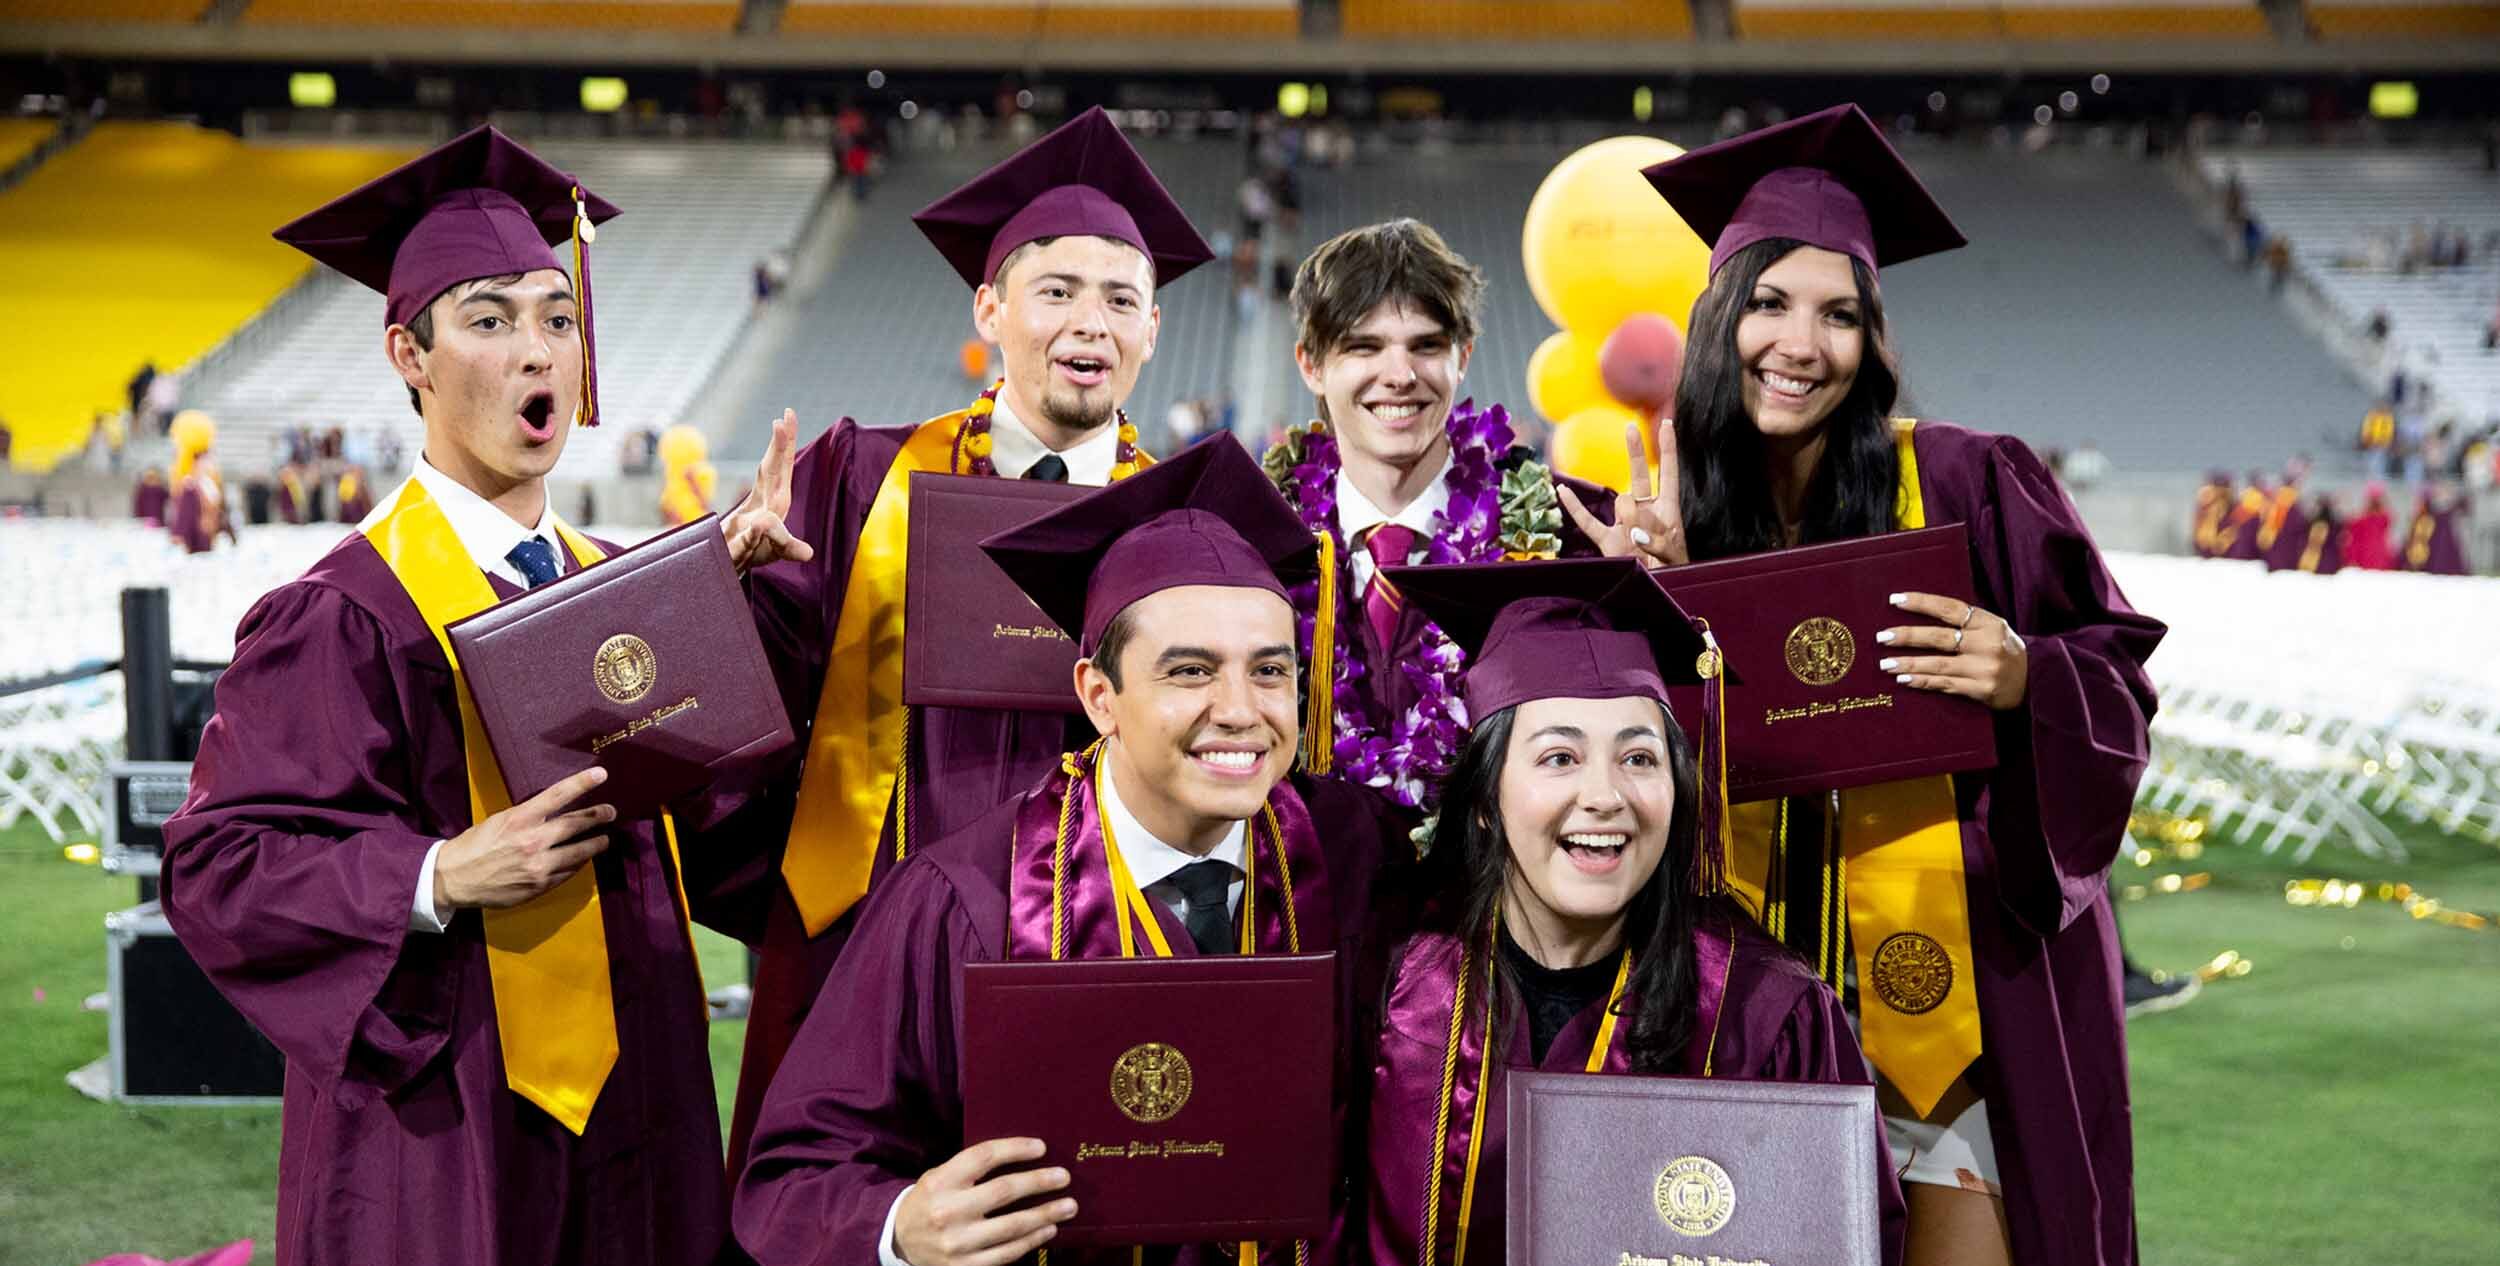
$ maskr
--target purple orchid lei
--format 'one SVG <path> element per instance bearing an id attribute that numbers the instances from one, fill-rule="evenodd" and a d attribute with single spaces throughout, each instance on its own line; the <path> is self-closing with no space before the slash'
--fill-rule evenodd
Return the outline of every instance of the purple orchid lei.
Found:
<path id="1" fill-rule="evenodd" d="M 1338 443 L 1323 422 L 1292 429 L 1263 457 L 1263 465 L 1312 532 L 1326 534 L 1334 542 L 1341 610 L 1336 623 L 1333 759 L 1339 775 L 1382 790 L 1407 806 L 1430 809 L 1440 781 L 1467 741 L 1470 722 L 1459 688 L 1464 654 L 1437 626 L 1427 626 L 1420 654 L 1388 667 L 1404 674 L 1419 696 L 1415 705 L 1385 720 L 1369 716 L 1360 682 L 1373 668 L 1361 659 L 1361 596 L 1353 586 L 1349 548 L 1338 527 L 1336 485 L 1343 464 Z M 1514 516 L 1497 463 L 1516 439 L 1505 408 L 1498 404 L 1479 411 L 1470 399 L 1454 407 L 1445 427 L 1451 442 L 1451 463 L 1445 479 L 1450 501 L 1431 526 L 1424 562 L 1435 565 L 1475 563 L 1520 556 L 1552 556 L 1551 537 L 1534 533 L 1535 501 Z M 1316 580 L 1294 588 L 1300 647 L 1308 663 L 1315 632 Z M 1531 475 L 1550 489 L 1550 480 L 1540 466 Z M 1533 540 L 1529 550 L 1512 548 Z"/>

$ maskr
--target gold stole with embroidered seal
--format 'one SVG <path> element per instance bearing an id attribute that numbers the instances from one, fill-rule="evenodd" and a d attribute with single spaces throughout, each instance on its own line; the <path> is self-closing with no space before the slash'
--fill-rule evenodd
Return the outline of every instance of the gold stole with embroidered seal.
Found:
<path id="1" fill-rule="evenodd" d="M 1818 947 L 1809 957 L 1828 984 L 1841 987 L 1844 945 L 1856 969 L 1863 1046 L 1869 1059 L 1920 1115 L 1925 1116 L 1982 1051 L 1962 840 L 1952 779 L 1945 775 L 1847 789 L 1834 796 L 1836 826 L 1820 842 L 1789 838 L 1790 803 L 1776 800 L 1733 806 L 1729 882 L 1758 910 L 1772 935 Z M 1910 419 L 1894 421 L 1900 475 L 1894 517 L 1899 531 L 1927 526 Z M 1792 848 L 1819 848 L 1822 880 L 1817 894 L 1791 893 L 1784 881 Z M 1803 920 L 1814 921 L 1803 937 L 1795 933 Z"/>

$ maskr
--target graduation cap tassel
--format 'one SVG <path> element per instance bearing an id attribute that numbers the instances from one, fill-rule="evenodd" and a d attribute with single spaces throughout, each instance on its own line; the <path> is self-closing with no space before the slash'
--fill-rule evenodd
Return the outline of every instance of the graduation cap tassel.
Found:
<path id="1" fill-rule="evenodd" d="M 597 386 L 591 281 L 588 274 L 587 246 L 595 241 L 596 229 L 588 216 L 583 189 L 575 184 L 570 191 L 576 207 L 573 223 L 572 252 L 579 314 L 578 325 L 584 354 L 583 387 L 576 422 L 582 426 L 598 426 Z"/>
<path id="2" fill-rule="evenodd" d="M 1702 682 L 1702 712 L 1697 762 L 1700 800 L 1698 841 L 1694 861 L 1694 889 L 1697 895 L 1710 896 L 1724 890 L 1727 860 L 1731 847 L 1731 811 L 1728 799 L 1724 710 L 1725 660 L 1706 621 L 1696 618 L 1705 646 L 1695 665 Z"/>
<path id="3" fill-rule="evenodd" d="M 1337 562 L 1333 535 L 1325 530 L 1314 533 L 1318 544 L 1318 575 L 1308 681 L 1308 700 L 1304 731 L 1304 768 L 1313 775 L 1329 774 L 1333 761 L 1333 705 L 1337 602 Z"/>

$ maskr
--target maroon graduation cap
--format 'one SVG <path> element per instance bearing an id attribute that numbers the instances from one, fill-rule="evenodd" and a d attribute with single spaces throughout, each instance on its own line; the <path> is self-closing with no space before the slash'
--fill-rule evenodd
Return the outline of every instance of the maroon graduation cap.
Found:
<path id="1" fill-rule="evenodd" d="M 1967 245 L 1967 240 L 1873 122 L 1854 104 L 1842 104 L 1710 145 L 1645 168 L 1643 174 L 1697 235 L 1713 243 L 1709 269 L 1713 275 L 1737 250 L 1766 239 L 1789 238 L 1854 257 L 1871 270 Z"/>
<path id="2" fill-rule="evenodd" d="M 1695 861 L 1697 890 L 1716 892 L 1723 873 L 1726 775 L 1722 720 L 1724 665 L 1714 637 L 1691 619 L 1648 571 L 1628 557 L 1383 568 L 1383 575 L 1404 599 L 1417 605 L 1467 656 L 1463 694 L 1469 716 L 1477 721 L 1527 701 L 1548 698 L 1649 698 L 1672 710 L 1668 686 L 1702 686 L 1702 715 L 1687 727 L 1697 747 L 1701 840 Z"/>
<path id="3" fill-rule="evenodd" d="M 1074 235 L 1101 236 L 1128 243 L 1152 260 L 1157 285 L 1167 284 L 1214 256 L 1175 200 L 1103 109 L 1095 106 L 915 214 L 912 220 L 968 284 L 976 288 L 995 279 L 999 265 L 1012 250 L 1041 238 Z"/>
<path id="4" fill-rule="evenodd" d="M 595 226 L 616 216 L 620 210 L 491 126 L 481 126 L 277 229 L 272 235 L 386 297 L 386 323 L 404 325 L 449 288 L 467 281 L 564 267 L 553 244 L 570 241 L 584 358 L 584 386 L 579 422 L 596 425 L 596 372 L 587 245 L 595 239 Z"/>

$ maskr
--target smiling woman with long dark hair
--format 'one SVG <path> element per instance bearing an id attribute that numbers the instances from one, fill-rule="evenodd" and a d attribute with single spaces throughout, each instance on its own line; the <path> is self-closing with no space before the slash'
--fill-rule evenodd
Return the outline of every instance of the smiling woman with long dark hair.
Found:
<path id="1" fill-rule="evenodd" d="M 1654 581 L 1628 559 L 1389 569 L 1393 583 L 1469 652 L 1463 692 L 1475 726 L 1441 793 L 1439 822 L 1423 868 L 1424 912 L 1416 929 L 1393 947 L 1374 1064 L 1366 1148 L 1366 1237 L 1373 1262 L 1497 1266 L 1503 1259 L 1504 1086 L 1510 1069 L 1866 1083 L 1865 1063 L 1835 993 L 1721 893 L 1715 855 L 1700 848 L 1699 808 L 1715 790 L 1698 783 L 1692 746 L 1667 703 L 1666 684 L 1692 680 L 1701 639 Z M 1880 1138 L 1869 1138 L 1885 1221 L 1886 1261 L 1897 1261 L 1900 1202 Z"/>
<path id="2" fill-rule="evenodd" d="M 1993 711 L 1998 759 L 1995 769 L 1738 806 L 1731 816 L 1729 881 L 1848 1003 L 1870 1057 L 1909 1208 L 1908 1261 L 2123 1266 L 2137 1258 L 2117 939 L 2105 885 L 2143 767 L 2154 694 L 2142 666 L 2164 630 L 2125 603 L 2074 508 L 2049 471 L 2019 439 L 1892 416 L 1900 385 L 1877 269 L 1965 244 L 1961 234 L 1863 113 L 1845 105 L 1685 154 L 1645 173 L 1712 250 L 1710 283 L 1696 304 L 1657 498 L 1619 505 L 1611 533 L 1672 564 L 1960 522 L 1968 527 L 1976 602 L 1916 592 L 1894 595 L 1903 623 L 1875 634 L 1878 667 L 1905 688 L 1946 693 Z"/>

